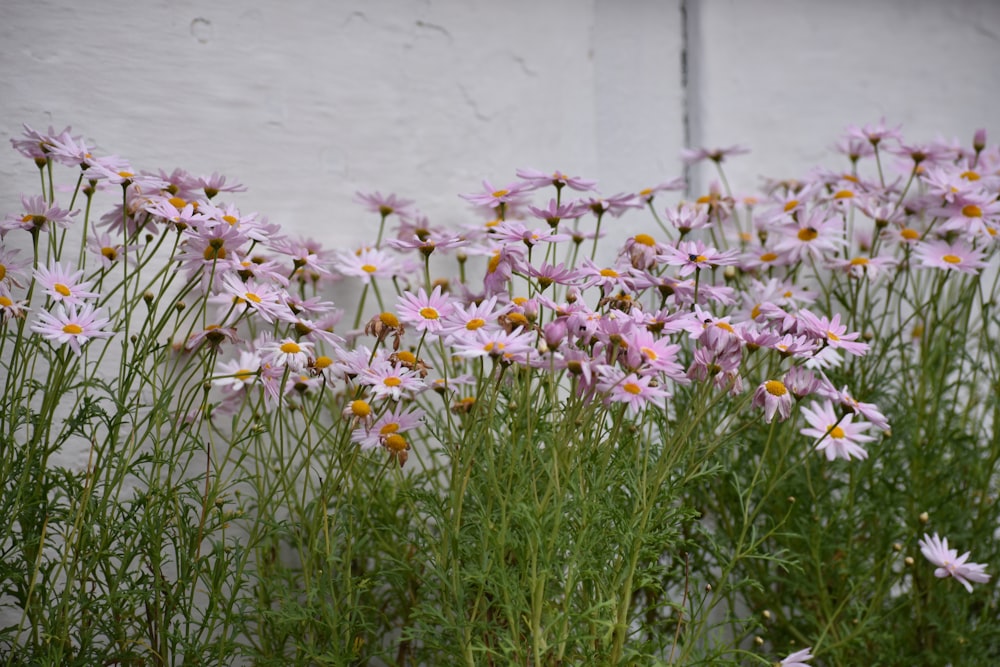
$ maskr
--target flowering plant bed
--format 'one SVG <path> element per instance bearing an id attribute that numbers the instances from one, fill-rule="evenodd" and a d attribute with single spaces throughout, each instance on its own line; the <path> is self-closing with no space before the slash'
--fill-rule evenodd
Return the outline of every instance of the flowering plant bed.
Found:
<path id="1" fill-rule="evenodd" d="M 996 586 L 1000 422 L 996 239 L 1000 224 L 1000 152 L 978 132 L 971 146 L 905 143 L 899 131 L 880 124 L 850 128 L 838 145 L 840 167 L 770 183 L 756 196 L 733 196 L 722 168 L 742 147 L 685 152 L 685 161 L 714 163 L 722 184 L 685 199 L 681 179 L 633 193 L 599 196 L 593 181 L 557 172 L 519 171 L 511 184 L 461 195 L 482 222 L 444 230 L 396 195 L 358 194 L 374 231 L 370 246 L 331 249 L 237 208 L 240 186 L 219 175 L 138 171 L 69 132 L 26 130 L 12 145 L 38 168 L 41 190 L 0 222 L 0 366 L 4 388 L 0 413 L 0 650 L 6 664 L 428 664 L 996 665 L 1000 657 Z M 609 253 L 600 241 L 620 216 L 644 216 L 649 226 Z M 326 299 L 335 280 L 355 284 L 358 304 L 339 311 Z"/>

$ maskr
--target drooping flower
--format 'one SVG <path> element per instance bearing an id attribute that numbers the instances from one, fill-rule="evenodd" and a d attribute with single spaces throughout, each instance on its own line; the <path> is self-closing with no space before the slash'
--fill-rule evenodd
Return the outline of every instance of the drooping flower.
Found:
<path id="1" fill-rule="evenodd" d="M 972 562 L 968 562 L 970 551 L 959 556 L 957 550 L 949 548 L 947 538 L 940 538 L 936 532 L 933 536 L 924 535 L 918 543 L 925 558 L 937 567 L 934 573 L 936 577 L 941 578 L 951 576 L 962 584 L 968 592 L 972 593 L 972 586 L 970 582 L 987 583 L 991 576 L 985 573 L 986 565 Z"/>
<path id="2" fill-rule="evenodd" d="M 763 407 L 765 411 L 765 422 L 770 424 L 777 412 L 780 422 L 789 418 L 792 404 L 792 394 L 781 380 L 768 380 L 760 384 L 754 394 L 752 403 L 754 407 Z"/>
<path id="3" fill-rule="evenodd" d="M 50 204 L 41 196 L 31 197 L 21 196 L 23 210 L 21 214 L 12 214 L 0 222 L 0 233 L 16 229 L 21 229 L 27 231 L 50 231 L 53 224 L 65 227 L 71 223 L 71 219 L 77 212 L 71 212 L 62 209 L 54 204 Z"/>

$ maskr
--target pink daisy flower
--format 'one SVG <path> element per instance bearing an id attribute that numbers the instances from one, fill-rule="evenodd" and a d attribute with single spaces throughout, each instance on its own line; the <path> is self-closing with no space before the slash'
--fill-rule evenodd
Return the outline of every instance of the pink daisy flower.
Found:
<path id="1" fill-rule="evenodd" d="M 719 251 L 715 248 L 707 246 L 699 240 L 697 241 L 681 241 L 677 247 L 667 247 L 663 255 L 663 261 L 668 265 L 681 267 L 678 272 L 680 277 L 685 277 L 701 269 L 711 269 L 718 266 L 736 264 L 738 250 Z"/>
<path id="2" fill-rule="evenodd" d="M 68 309 L 58 303 L 52 312 L 39 311 L 37 321 L 31 325 L 31 329 L 48 340 L 61 345 L 68 344 L 77 355 L 81 354 L 82 346 L 95 338 L 111 338 L 115 333 L 103 329 L 110 324 L 110 320 L 104 316 L 103 311 L 88 304 L 82 305 L 78 311 L 76 304 L 69 304 Z"/>
<path id="3" fill-rule="evenodd" d="M 387 437 L 393 434 L 401 433 L 411 430 L 420 426 L 424 418 L 424 412 L 418 408 L 414 409 L 406 408 L 401 405 L 398 405 L 377 419 L 369 426 L 355 429 L 351 435 L 351 441 L 359 444 L 362 450 L 369 450 L 384 444 Z"/>
<path id="4" fill-rule="evenodd" d="M 372 393 L 375 398 L 388 398 L 395 401 L 401 400 L 405 391 L 407 395 L 419 392 L 427 387 L 418 374 L 408 369 L 400 363 L 392 364 L 383 360 L 364 370 L 355 380 L 360 384 L 372 387 Z"/>
<path id="5" fill-rule="evenodd" d="M 244 282 L 237 276 L 228 274 L 223 277 L 223 290 L 222 295 L 227 295 L 233 299 L 236 306 L 236 311 L 241 313 L 249 309 L 257 313 L 265 322 L 272 323 L 276 320 L 293 320 L 294 317 L 285 302 L 283 290 L 266 283 L 258 283 L 252 279 Z"/>
<path id="6" fill-rule="evenodd" d="M 551 173 L 545 173 L 537 170 L 524 168 L 516 170 L 516 176 L 522 180 L 527 188 L 532 190 L 553 185 L 558 191 L 565 187 L 581 192 L 592 191 L 598 186 L 596 181 L 582 178 L 569 176 L 557 170 Z"/>
<path id="7" fill-rule="evenodd" d="M 871 425 L 867 423 L 852 424 L 853 415 L 837 416 L 830 401 L 826 400 L 821 403 L 813 401 L 810 407 L 801 410 L 810 428 L 801 429 L 799 433 L 818 440 L 815 447 L 816 451 L 823 451 L 830 462 L 839 457 L 849 461 L 853 458 L 864 459 L 868 458 L 868 452 L 860 445 L 874 440 L 874 437 L 865 434 Z"/>
<path id="8" fill-rule="evenodd" d="M 301 341 L 286 337 L 280 340 L 269 340 L 258 346 L 257 350 L 264 364 L 279 368 L 287 367 L 296 372 L 303 370 L 308 364 L 313 352 L 313 343 Z"/>
<path id="9" fill-rule="evenodd" d="M 360 278 L 365 285 L 375 278 L 390 278 L 404 274 L 404 268 L 399 259 L 379 249 L 373 248 L 364 248 L 355 252 L 339 252 L 332 262 L 335 269 L 345 276 Z"/>
<path id="10" fill-rule="evenodd" d="M 687 165 L 692 165 L 705 160 L 709 160 L 718 163 L 723 162 L 726 157 L 750 153 L 750 149 L 739 144 L 726 147 L 707 149 L 709 148 L 687 149 L 683 149 L 681 152 L 682 161 Z"/>
<path id="11" fill-rule="evenodd" d="M 789 418 L 791 410 L 793 396 L 784 383 L 778 380 L 768 380 L 759 385 L 753 396 L 752 405 L 756 407 L 763 407 L 765 411 L 765 422 L 770 424 L 777 412 L 780 422 Z"/>
<path id="12" fill-rule="evenodd" d="M 211 199 L 221 192 L 237 193 L 246 191 L 246 187 L 240 183 L 226 184 L 227 179 L 226 176 L 214 172 L 209 176 L 201 176 L 196 179 L 197 186 L 202 189 L 208 199 Z"/>
<path id="13" fill-rule="evenodd" d="M 938 240 L 936 241 L 926 241 L 917 243 L 914 249 L 914 253 L 921 266 L 927 268 L 937 268 L 945 270 L 973 274 L 986 266 L 983 250 L 973 248 L 960 241 L 952 243 Z"/>
<path id="14" fill-rule="evenodd" d="M 959 556 L 957 550 L 949 548 L 947 538 L 940 538 L 936 533 L 932 536 L 925 535 L 918 543 L 925 558 L 937 567 L 934 573 L 937 578 L 944 578 L 950 576 L 958 581 L 971 593 L 973 589 L 970 582 L 985 583 L 990 580 L 990 575 L 985 573 L 986 565 L 972 562 L 968 562 L 970 551 Z"/>
<path id="15" fill-rule="evenodd" d="M 31 197 L 21 196 L 23 210 L 22 214 L 12 214 L 0 222 L 0 233 L 16 229 L 28 231 L 36 230 L 47 231 L 54 225 L 66 227 L 71 223 L 71 219 L 77 212 L 71 212 L 61 209 L 56 205 L 47 203 L 42 196 Z"/>
<path id="16" fill-rule="evenodd" d="M 255 352 L 242 350 L 238 359 L 220 362 L 217 368 L 216 377 L 212 380 L 212 384 L 222 387 L 232 393 L 239 393 L 246 387 L 256 382 L 258 378 L 258 371 L 262 364 L 260 357 Z"/>
<path id="17" fill-rule="evenodd" d="M 90 291 L 94 281 L 82 281 L 84 270 L 72 271 L 61 263 L 54 263 L 51 267 L 39 266 L 35 272 L 36 281 L 54 301 L 77 305 L 84 304 L 84 299 L 100 297 L 99 293 Z"/>
<path id="18" fill-rule="evenodd" d="M 452 311 L 454 304 L 451 298 L 442 294 L 441 286 L 437 286 L 429 296 L 421 287 L 417 293 L 405 292 L 397 303 L 399 317 L 403 322 L 414 325 L 417 331 L 425 332 L 436 335 L 440 333 L 445 325 L 444 320 Z"/>
<path id="19" fill-rule="evenodd" d="M 818 317 L 808 310 L 803 308 L 797 312 L 800 332 L 822 341 L 828 346 L 835 349 L 841 349 L 850 354 L 857 356 L 862 356 L 867 353 L 869 347 L 867 343 L 856 342 L 861 332 L 847 333 L 847 326 L 841 324 L 839 312 L 831 319 L 824 316 Z"/>
<path id="20" fill-rule="evenodd" d="M 785 255 L 793 261 L 800 261 L 809 256 L 819 259 L 825 255 L 834 253 L 846 244 L 843 235 L 842 223 L 837 218 L 827 218 L 824 211 L 820 209 L 815 209 L 802 217 L 800 222 L 781 227 L 781 236 L 774 246 L 774 252 L 780 255 Z"/>
<path id="21" fill-rule="evenodd" d="M 598 391 L 607 393 L 607 399 L 611 402 L 626 403 L 630 414 L 637 415 L 650 405 L 663 409 L 670 394 L 660 386 L 653 384 L 654 378 L 647 376 L 640 376 L 634 373 L 626 374 L 621 370 L 611 367 L 606 367 L 602 370 L 597 387 Z"/>
<path id="22" fill-rule="evenodd" d="M 385 195 L 378 191 L 371 193 L 355 192 L 355 201 L 363 205 L 368 210 L 372 212 L 377 213 L 383 217 L 386 217 L 394 213 L 403 216 L 408 214 L 414 202 L 410 200 L 399 198 L 393 193 Z"/>
<path id="23" fill-rule="evenodd" d="M 0 281 L 0 323 L 4 323 L 13 318 L 22 317 L 27 309 L 27 301 L 14 299 L 8 288 Z"/>
<path id="24" fill-rule="evenodd" d="M 509 184 L 504 188 L 496 188 L 487 180 L 482 181 L 484 192 L 461 194 L 460 197 L 476 205 L 494 209 L 498 208 L 503 205 L 518 203 L 523 200 L 523 196 L 526 186 L 522 183 L 515 183 Z"/>
<path id="25" fill-rule="evenodd" d="M 814 657 L 811 652 L 811 647 L 794 652 L 783 659 L 779 663 L 779 667 L 811 667 L 804 662 L 810 660 Z"/>
<path id="26" fill-rule="evenodd" d="M 26 258 L 19 258 L 20 251 L 16 249 L 10 250 L 0 245 L 0 286 L 7 286 L 24 287 L 24 282 L 21 281 L 27 281 L 28 272 L 31 267 L 31 260 Z"/>

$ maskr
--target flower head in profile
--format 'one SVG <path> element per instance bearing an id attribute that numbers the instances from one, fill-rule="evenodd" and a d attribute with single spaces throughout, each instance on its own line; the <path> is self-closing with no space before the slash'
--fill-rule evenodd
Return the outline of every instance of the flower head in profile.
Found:
<path id="1" fill-rule="evenodd" d="M 683 149 L 680 154 L 685 165 L 692 165 L 705 160 L 710 160 L 717 163 L 723 162 L 726 157 L 749 153 L 750 149 L 742 145 L 737 144 L 726 147 L 718 148 L 713 148 Z"/>
<path id="2" fill-rule="evenodd" d="M 16 229 L 20 229 L 31 232 L 49 231 L 54 224 L 65 227 L 71 223 L 71 218 L 77 214 L 60 208 L 54 204 L 49 204 L 43 196 L 30 197 L 22 196 L 22 213 L 9 215 L 4 220 L 0 221 L 0 233 Z"/>
<path id="3" fill-rule="evenodd" d="M 82 346 L 95 338 L 109 338 L 115 334 L 103 329 L 110 324 L 110 320 L 104 316 L 103 311 L 86 303 L 78 309 L 73 303 L 66 308 L 61 304 L 57 304 L 52 312 L 40 311 L 36 322 L 31 325 L 31 329 L 45 338 L 60 345 L 68 344 L 77 355 L 81 354 Z"/>
<path id="4" fill-rule="evenodd" d="M 984 572 L 986 565 L 972 562 L 968 562 L 970 551 L 959 556 L 957 550 L 949 548 L 947 538 L 940 538 L 936 532 L 933 536 L 924 535 L 918 543 L 925 558 L 937 567 L 934 573 L 937 578 L 953 577 L 963 585 L 969 593 L 973 592 L 971 582 L 982 583 L 989 582 L 990 576 Z"/>
<path id="5" fill-rule="evenodd" d="M 777 663 L 777 667 L 810 667 L 805 661 L 810 660 L 814 657 L 811 652 L 811 647 L 792 653 Z"/>

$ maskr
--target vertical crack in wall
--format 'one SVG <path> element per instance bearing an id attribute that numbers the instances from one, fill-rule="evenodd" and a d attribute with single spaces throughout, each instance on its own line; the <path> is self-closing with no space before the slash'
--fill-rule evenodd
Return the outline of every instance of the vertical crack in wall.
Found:
<path id="1" fill-rule="evenodd" d="M 700 146 L 701 140 L 700 71 L 700 29 L 698 0 L 680 0 L 681 51 L 680 56 L 682 99 L 683 142 L 685 148 L 694 148 Z M 685 197 L 690 198 L 693 192 L 699 192 L 700 183 L 693 182 L 697 177 L 697 170 L 685 164 L 683 174 L 686 182 Z"/>

